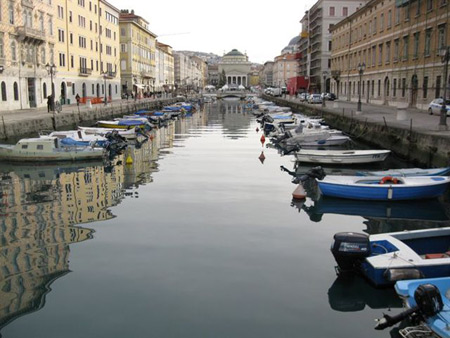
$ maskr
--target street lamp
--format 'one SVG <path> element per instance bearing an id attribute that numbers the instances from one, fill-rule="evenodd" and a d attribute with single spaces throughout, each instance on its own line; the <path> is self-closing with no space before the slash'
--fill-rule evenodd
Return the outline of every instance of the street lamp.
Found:
<path id="1" fill-rule="evenodd" d="M 45 67 L 47 71 L 51 78 L 51 91 L 50 106 L 50 110 L 54 112 L 55 110 L 55 101 L 54 103 L 55 94 L 53 78 L 56 72 L 56 67 L 53 63 L 51 66 L 48 62 Z"/>
<path id="2" fill-rule="evenodd" d="M 447 124 L 446 120 L 447 116 L 447 111 L 446 107 L 447 103 L 447 97 L 448 75 L 448 66 L 450 58 L 450 46 L 446 46 L 448 47 L 443 47 L 440 49 L 440 53 L 442 61 L 444 65 L 444 84 L 443 99 L 440 114 L 439 130 L 447 130 Z"/>
<path id="3" fill-rule="evenodd" d="M 358 91 L 358 97 L 357 112 L 361 112 L 362 111 L 361 94 L 362 76 L 364 72 L 366 66 L 364 62 L 361 64 L 360 62 L 358 65 L 359 80 Z"/>
<path id="4" fill-rule="evenodd" d="M 108 73 L 106 70 L 103 74 L 104 82 L 104 105 L 107 105 L 107 92 L 106 81 Z"/>
<path id="5" fill-rule="evenodd" d="M 328 72 L 327 71 L 323 71 L 322 76 L 323 74 L 323 78 L 322 95 L 322 107 L 325 107 L 326 105 L 325 101 L 326 97 L 325 98 L 326 90 L 326 81 L 328 74 Z"/>

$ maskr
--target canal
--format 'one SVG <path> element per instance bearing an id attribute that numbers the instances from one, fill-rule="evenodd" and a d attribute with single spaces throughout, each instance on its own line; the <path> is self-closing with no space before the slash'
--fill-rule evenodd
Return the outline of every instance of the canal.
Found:
<path id="1" fill-rule="evenodd" d="M 281 156 L 276 149 L 261 143 L 256 118 L 236 101 L 205 105 L 203 111 L 177 121 L 157 131 L 153 139 L 138 149 L 132 148 L 108 166 L 98 163 L 70 165 L 17 166 L 1 165 L 1 192 L 0 331 L 3 338 L 148 337 L 253 337 L 257 338 L 290 337 L 398 337 L 397 330 L 374 331 L 375 320 L 384 313 L 398 314 L 401 305 L 392 289 L 375 289 L 359 278 L 341 279 L 336 277 L 334 260 L 329 250 L 333 235 L 341 231 L 376 233 L 409 229 L 449 226 L 448 204 L 437 200 L 385 205 L 335 200 L 293 202 L 291 177 L 279 167 L 293 168 L 292 156 Z"/>

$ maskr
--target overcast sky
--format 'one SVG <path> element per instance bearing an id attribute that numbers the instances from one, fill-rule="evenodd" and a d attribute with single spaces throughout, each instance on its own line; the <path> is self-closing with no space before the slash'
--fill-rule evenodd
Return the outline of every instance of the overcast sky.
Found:
<path id="1" fill-rule="evenodd" d="M 158 36 L 158 41 L 171 45 L 174 50 L 188 50 L 214 53 L 220 56 L 235 48 L 242 52 L 247 52 L 250 61 L 260 63 L 273 60 L 289 42 L 294 37 L 300 33 L 301 29 L 300 21 L 305 11 L 314 4 L 317 0 L 292 0 L 270 1 L 240 0 L 209 1 L 203 0 L 178 0 L 166 1 L 130 0 L 108 0 L 111 4 L 119 9 L 134 9 L 135 13 L 148 21 L 150 30 Z"/>

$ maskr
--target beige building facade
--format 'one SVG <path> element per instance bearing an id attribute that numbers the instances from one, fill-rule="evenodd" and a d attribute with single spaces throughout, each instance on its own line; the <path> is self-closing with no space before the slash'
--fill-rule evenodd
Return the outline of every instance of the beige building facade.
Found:
<path id="1" fill-rule="evenodd" d="M 442 96 L 444 86 L 449 84 L 449 79 L 443 79 L 443 65 L 440 51 L 450 45 L 449 30 L 450 5 L 448 0 L 373 0 L 355 13 L 331 28 L 332 38 L 331 90 L 341 98 L 351 101 L 358 101 L 360 94 L 362 102 L 395 106 L 400 108 L 411 107 L 427 109 L 429 102 L 436 97 Z"/>
<path id="2" fill-rule="evenodd" d="M 157 51 L 156 56 L 156 90 L 160 92 L 171 92 L 174 88 L 174 60 L 172 47 L 157 41 L 156 48 Z"/>
<path id="3" fill-rule="evenodd" d="M 248 56 L 242 53 L 236 49 L 234 49 L 228 53 L 224 55 L 219 63 L 219 74 L 222 74 L 223 70 L 225 72 L 226 80 L 226 85 L 241 85 L 245 87 L 249 86 L 249 76 L 251 72 L 251 62 L 249 62 Z"/>
<path id="4" fill-rule="evenodd" d="M 1 0 L 0 5 L 0 101 L 3 109 L 8 110 L 32 108 L 45 106 L 50 87 L 50 78 L 46 69 L 46 64 L 53 61 L 55 50 L 55 22 L 54 7 L 51 0 L 7 0 Z"/>
<path id="5" fill-rule="evenodd" d="M 55 87 L 55 99 L 62 104 L 74 103 L 77 95 L 79 95 L 82 103 L 89 101 L 95 104 L 120 98 L 120 75 L 118 71 L 119 61 L 119 10 L 104 0 L 53 0 L 55 8 L 55 53 L 53 63 L 55 67 L 54 83 Z"/>
<path id="6" fill-rule="evenodd" d="M 134 11 L 123 10 L 120 15 L 120 66 L 122 86 L 123 93 L 124 92 L 141 97 L 155 91 L 156 81 L 156 35 L 149 30 L 149 22 L 140 16 L 135 14 Z"/>

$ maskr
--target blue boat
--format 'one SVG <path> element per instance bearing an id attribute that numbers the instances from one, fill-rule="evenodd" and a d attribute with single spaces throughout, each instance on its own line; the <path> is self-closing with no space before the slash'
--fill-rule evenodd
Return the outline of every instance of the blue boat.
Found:
<path id="1" fill-rule="evenodd" d="M 341 272 L 358 272 L 376 286 L 386 286 L 391 285 L 400 280 L 410 279 L 431 278 L 450 276 L 450 227 L 445 228 L 435 228 L 422 230 L 406 231 L 373 235 L 369 235 L 361 233 L 343 232 L 335 234 L 331 250 Z"/>
<path id="2" fill-rule="evenodd" d="M 442 195 L 446 190 L 450 181 L 450 177 L 444 176 L 425 176 L 403 177 L 393 177 L 387 176 L 382 178 L 375 176 L 369 176 L 365 177 L 357 176 L 326 175 L 322 180 L 317 179 L 318 185 L 321 192 L 324 196 L 336 197 L 349 199 L 390 201 L 391 200 L 407 200 L 431 198 L 435 198 Z"/>
<path id="3" fill-rule="evenodd" d="M 436 278 L 400 281 L 396 283 L 395 290 L 398 296 L 402 301 L 405 309 L 402 313 L 395 315 L 384 314 L 383 318 L 377 320 L 377 324 L 375 329 L 380 330 L 390 327 L 406 319 L 415 326 L 407 327 L 399 330 L 401 337 L 407 337 L 450 338 L 450 302 L 448 294 L 450 286 L 450 277 L 445 277 L 441 278 Z"/>
<path id="4" fill-rule="evenodd" d="M 362 176 L 377 176 L 381 177 L 388 176 L 402 176 L 400 177 L 407 176 L 405 177 L 412 176 L 447 176 L 450 172 L 450 167 L 443 167 L 439 168 L 430 168 L 426 169 L 416 168 L 392 169 L 380 171 L 358 171 L 355 175 Z"/>

